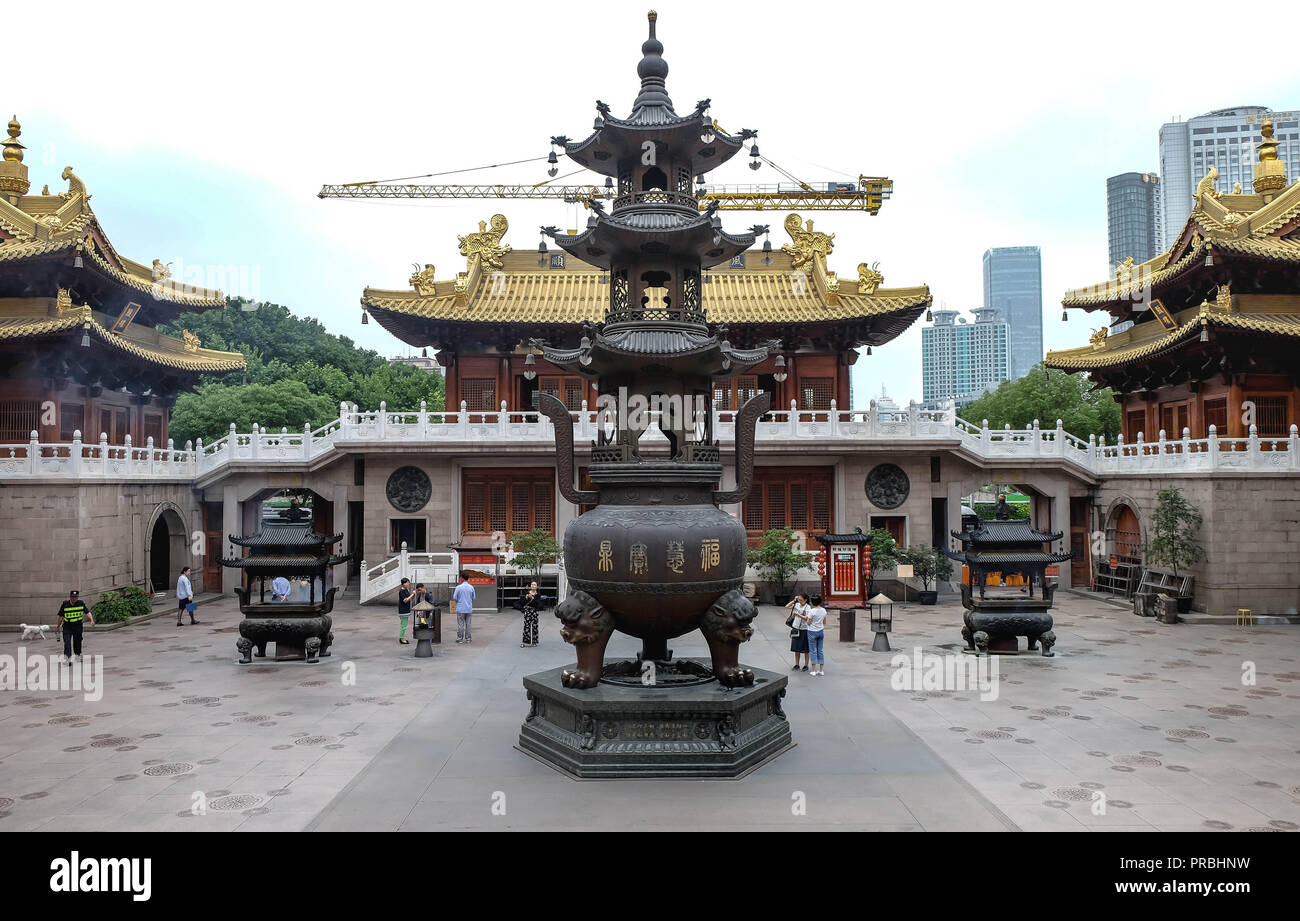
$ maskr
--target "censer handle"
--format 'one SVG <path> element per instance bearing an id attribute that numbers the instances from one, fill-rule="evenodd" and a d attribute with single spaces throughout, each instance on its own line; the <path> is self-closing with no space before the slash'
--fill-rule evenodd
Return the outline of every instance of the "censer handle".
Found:
<path id="1" fill-rule="evenodd" d="M 560 492 L 569 501 L 577 505 L 595 505 L 599 499 L 599 492 L 592 490 L 581 490 L 574 487 L 573 421 L 569 411 L 563 402 L 551 394 L 539 392 L 535 396 L 538 410 L 553 423 L 555 431 L 557 479 Z"/>
<path id="2" fill-rule="evenodd" d="M 743 501 L 749 495 L 753 478 L 755 431 L 757 419 L 771 409 L 771 394 L 765 391 L 750 398 L 738 412 L 735 419 L 736 467 L 737 484 L 735 489 L 726 491 L 713 491 L 713 502 L 719 505 Z"/>

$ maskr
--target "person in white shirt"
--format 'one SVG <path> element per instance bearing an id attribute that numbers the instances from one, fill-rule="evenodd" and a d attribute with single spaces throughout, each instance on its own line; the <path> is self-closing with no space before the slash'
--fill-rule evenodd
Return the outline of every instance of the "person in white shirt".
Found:
<path id="1" fill-rule="evenodd" d="M 808 607 L 806 595 L 799 593 L 794 595 L 791 601 L 785 607 L 791 610 L 793 618 L 791 625 L 791 650 L 795 655 L 794 671 L 800 671 L 799 661 L 801 653 L 804 658 L 803 671 L 807 671 L 809 667 L 809 651 L 806 614 Z"/>
<path id="2" fill-rule="evenodd" d="M 822 598 L 818 595 L 811 597 L 811 605 L 805 615 L 807 625 L 809 649 L 809 656 L 811 660 L 812 676 L 824 676 L 824 646 L 826 609 L 822 605 Z"/>
<path id="3" fill-rule="evenodd" d="M 191 624 L 199 624 L 194 615 L 194 611 L 190 606 L 193 602 L 193 590 L 189 575 L 191 570 L 189 566 L 184 566 L 177 582 L 176 595 L 178 601 L 177 626 L 183 626 L 182 614 L 188 611 Z"/>

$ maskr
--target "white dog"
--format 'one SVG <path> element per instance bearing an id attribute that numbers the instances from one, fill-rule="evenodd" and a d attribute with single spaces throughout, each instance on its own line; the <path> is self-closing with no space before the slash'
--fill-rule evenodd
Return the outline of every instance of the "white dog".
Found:
<path id="1" fill-rule="evenodd" d="M 19 624 L 22 631 L 21 640 L 40 639 L 46 639 L 46 632 L 50 629 L 47 625 L 31 626 L 24 624 Z"/>

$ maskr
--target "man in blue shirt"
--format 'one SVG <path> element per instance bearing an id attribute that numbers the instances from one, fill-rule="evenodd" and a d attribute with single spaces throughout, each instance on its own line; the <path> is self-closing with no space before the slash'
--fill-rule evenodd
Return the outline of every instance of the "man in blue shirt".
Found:
<path id="1" fill-rule="evenodd" d="M 176 594 L 178 601 L 177 626 L 182 626 L 182 614 L 188 611 L 191 625 L 199 623 L 194 616 L 194 609 L 189 606 L 193 603 L 193 591 L 191 582 L 189 577 L 190 567 L 184 566 L 177 583 Z"/>
<path id="2" fill-rule="evenodd" d="M 468 644 L 472 642 L 471 631 L 471 617 L 475 595 L 475 590 L 469 582 L 466 574 L 462 571 L 459 576 L 459 583 L 453 592 L 453 600 L 456 606 L 457 628 L 457 644 Z"/>

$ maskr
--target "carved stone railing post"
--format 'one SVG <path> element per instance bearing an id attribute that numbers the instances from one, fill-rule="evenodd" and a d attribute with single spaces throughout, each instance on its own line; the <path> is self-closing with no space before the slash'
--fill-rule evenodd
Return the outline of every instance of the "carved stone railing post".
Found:
<path id="1" fill-rule="evenodd" d="M 790 409 L 788 421 L 789 430 L 789 434 L 793 437 L 797 436 L 798 412 L 797 407 L 797 403 L 795 399 L 791 399 L 790 404 Z M 737 428 L 737 437 L 740 434 Z"/>
<path id="2" fill-rule="evenodd" d="M 868 437 L 876 437 L 878 428 L 878 413 L 876 401 L 873 399 L 869 401 L 867 416 L 865 420 L 866 426 L 866 430 Z"/>
<path id="3" fill-rule="evenodd" d="M 460 403 L 460 410 L 458 416 L 459 435 L 463 439 L 468 439 L 469 433 L 469 417 L 467 405 L 467 401 L 463 400 Z"/>
<path id="4" fill-rule="evenodd" d="M 833 438 L 838 437 L 840 431 L 837 405 L 837 401 L 833 399 L 830 402 L 830 412 L 829 419 L 830 423 L 829 430 L 829 437 Z"/>
<path id="5" fill-rule="evenodd" d="M 908 415 L 908 431 L 910 436 L 917 437 L 919 430 L 919 410 L 915 400 L 910 400 L 907 411 Z"/>
<path id="6" fill-rule="evenodd" d="M 1056 441 L 1056 454 L 1061 457 L 1065 457 L 1066 437 L 1063 426 L 1063 420 L 1058 418 L 1056 421 L 1055 437 Z"/>
<path id="7" fill-rule="evenodd" d="M 1249 426 L 1248 435 L 1248 460 L 1247 469 L 1255 470 L 1260 468 L 1259 458 L 1260 453 L 1259 440 L 1257 426 L 1253 424 Z"/>
<path id="8" fill-rule="evenodd" d="M 1036 455 L 1041 454 L 1041 433 L 1039 420 L 1034 418 L 1030 432 L 1030 438 L 1032 445 L 1032 452 Z"/>
<path id="9" fill-rule="evenodd" d="M 1181 444 L 1181 452 L 1183 456 L 1183 464 L 1191 464 L 1190 455 L 1191 451 L 1190 438 L 1190 430 L 1187 426 L 1182 429 Z"/>
<path id="10" fill-rule="evenodd" d="M 70 451 L 70 471 L 73 476 L 77 476 L 81 473 L 82 457 L 82 451 L 81 430 L 74 430 L 72 443 Z"/>
<path id="11" fill-rule="evenodd" d="M 427 404 L 427 400 L 421 400 L 419 406 L 418 421 L 418 425 L 420 436 L 420 440 L 424 440 L 428 419 Z"/>
<path id="12" fill-rule="evenodd" d="M 503 399 L 500 403 L 500 411 L 498 415 L 498 433 L 503 439 L 508 435 L 508 430 L 507 401 Z"/>
<path id="13" fill-rule="evenodd" d="M 381 401 L 378 414 L 378 436 L 381 441 L 386 439 L 387 435 L 387 416 L 386 401 Z"/>
<path id="14" fill-rule="evenodd" d="M 1300 469 L 1300 428 L 1295 424 L 1291 424 L 1289 431 L 1289 441 L 1288 446 L 1290 466 L 1293 469 Z"/>
<path id="15" fill-rule="evenodd" d="M 984 456 L 987 457 L 990 455 L 991 447 L 991 434 L 988 421 L 985 417 L 981 424 L 981 442 Z"/>

